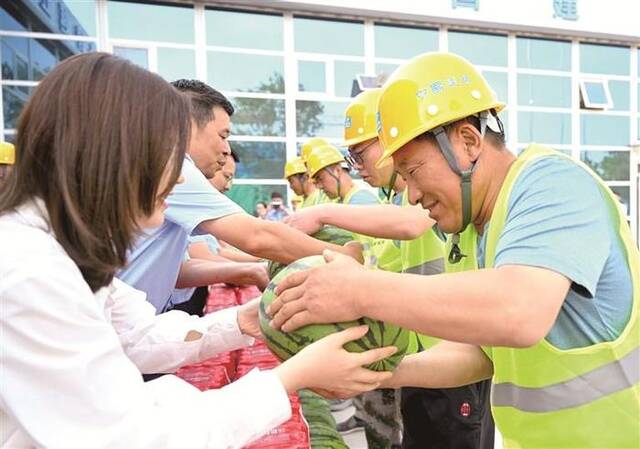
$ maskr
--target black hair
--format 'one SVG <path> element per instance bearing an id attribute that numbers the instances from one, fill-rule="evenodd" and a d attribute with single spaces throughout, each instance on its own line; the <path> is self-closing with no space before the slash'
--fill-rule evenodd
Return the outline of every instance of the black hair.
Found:
<path id="1" fill-rule="evenodd" d="M 205 83 L 198 80 L 179 79 L 171 83 L 176 89 L 186 94 L 189 98 L 191 102 L 191 114 L 193 119 L 200 128 L 206 126 L 214 117 L 213 107 L 220 107 L 231 117 L 235 110 L 231 102 L 220 92 Z"/>

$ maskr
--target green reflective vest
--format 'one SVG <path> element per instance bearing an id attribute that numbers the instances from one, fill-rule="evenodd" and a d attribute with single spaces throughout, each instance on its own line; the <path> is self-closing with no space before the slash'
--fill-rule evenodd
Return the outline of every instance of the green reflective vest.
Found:
<path id="1" fill-rule="evenodd" d="M 624 330 L 616 340 L 573 349 L 559 349 L 544 339 L 532 347 L 526 348 L 489 347 L 483 349 L 493 362 L 494 370 L 491 404 L 496 424 L 503 436 L 505 448 L 640 448 L 640 329 L 638 315 L 638 305 L 640 298 L 640 254 L 632 239 L 630 229 L 611 191 L 598 176 L 582 163 L 574 161 L 591 174 L 600 187 L 624 245 L 626 258 L 632 278 L 633 304 L 630 318 Z M 493 267 L 498 242 L 506 221 L 509 198 L 514 184 L 523 169 L 536 160 L 549 157 L 572 159 L 563 154 L 539 145 L 531 145 L 519 157 L 510 169 L 500 192 L 487 229 L 485 267 Z M 463 253 L 471 255 L 475 247 L 475 231 L 470 231 L 464 243 L 462 237 L 460 246 Z M 470 257 L 464 259 L 464 269 L 473 269 Z"/>
<path id="2" fill-rule="evenodd" d="M 355 241 L 359 242 L 363 247 L 364 266 L 369 269 L 375 269 L 377 266 L 377 254 L 379 254 L 381 250 L 385 240 L 359 234 L 355 233 L 352 233 Z M 353 195 L 362 190 L 362 188 L 354 184 L 354 186 L 345 196 L 341 203 L 349 206 Z M 381 204 L 381 200 L 373 193 L 371 195 L 372 200 L 370 205 Z"/>
<path id="3" fill-rule="evenodd" d="M 400 248 L 400 242 L 388 239 L 376 239 L 381 242 L 375 246 L 379 249 L 375 255 L 377 263 L 376 264 L 379 269 L 386 271 L 398 273 L 402 271 L 402 262 Z M 387 199 L 382 199 L 381 204 L 389 204 L 392 202 Z"/>
<path id="4" fill-rule="evenodd" d="M 321 204 L 330 203 L 331 199 L 320 189 L 316 188 L 311 194 L 305 197 L 301 205 L 302 210 L 304 208 Z"/>
<path id="5" fill-rule="evenodd" d="M 402 265 L 402 272 L 423 275 L 436 274 L 443 270 L 438 268 L 444 255 L 444 244 L 433 228 L 431 228 L 419 237 L 417 239 L 400 241 L 400 254 Z M 439 339 L 425 335 L 416 333 L 415 338 L 410 344 L 409 348 L 409 352 L 418 352 L 431 347 L 437 343 Z M 408 190 L 405 189 L 402 199 L 402 205 L 405 207 L 411 207 L 408 199 Z"/>

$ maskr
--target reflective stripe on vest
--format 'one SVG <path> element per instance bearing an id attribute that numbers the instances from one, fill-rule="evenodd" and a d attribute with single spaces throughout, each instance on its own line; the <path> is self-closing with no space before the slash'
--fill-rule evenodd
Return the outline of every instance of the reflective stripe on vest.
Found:
<path id="1" fill-rule="evenodd" d="M 408 241 L 401 241 L 400 246 L 402 262 L 402 271 L 407 273 L 422 274 L 438 274 L 432 272 L 430 268 L 423 273 L 424 266 L 433 261 L 441 260 L 444 256 L 444 244 L 432 227 L 416 239 Z M 402 206 L 411 207 L 408 198 L 408 189 L 404 190 L 402 200 Z M 440 272 L 444 271 L 444 266 Z"/>
<path id="2" fill-rule="evenodd" d="M 403 271 L 405 273 L 424 275 L 430 275 L 439 274 L 443 273 L 445 269 L 444 264 L 444 258 L 439 258 L 441 259 L 432 260 L 416 266 L 411 267 Z"/>
<path id="3" fill-rule="evenodd" d="M 628 388 L 640 382 L 640 348 L 636 348 L 620 360 L 616 360 L 567 381 L 539 388 L 520 387 L 511 383 L 502 383 L 494 385 L 492 391 L 492 406 L 501 406 L 512 407 L 522 411 L 538 413 L 543 412 L 550 412 L 583 405 Z"/>

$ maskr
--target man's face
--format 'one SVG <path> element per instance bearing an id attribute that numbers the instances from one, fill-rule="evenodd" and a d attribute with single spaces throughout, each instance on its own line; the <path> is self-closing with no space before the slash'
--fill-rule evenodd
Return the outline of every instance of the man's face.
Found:
<path id="1" fill-rule="evenodd" d="M 207 179 L 212 179 L 216 172 L 222 169 L 230 152 L 230 147 L 228 141 L 230 134 L 230 117 L 224 109 L 219 107 L 213 107 L 214 119 L 201 128 L 194 123 L 192 127 L 192 135 L 189 149 L 189 153 L 195 164 Z"/>
<path id="2" fill-rule="evenodd" d="M 211 183 L 219 192 L 224 193 L 231 189 L 233 179 L 235 175 L 236 168 L 236 164 L 232 156 L 228 156 L 225 164 L 222 169 L 215 173 L 214 177 L 210 181 Z"/>
<path id="3" fill-rule="evenodd" d="M 355 167 L 363 180 L 373 187 L 387 187 L 390 180 L 393 174 L 393 164 L 390 163 L 380 168 L 376 168 L 376 164 L 382 154 L 382 148 L 377 137 L 353 146 L 348 150 L 355 163 Z"/>
<path id="4" fill-rule="evenodd" d="M 315 185 L 322 190 L 329 198 L 334 199 L 338 198 L 338 183 L 336 179 L 340 174 L 341 167 L 334 165 L 321 170 L 315 175 L 314 180 Z"/>
<path id="5" fill-rule="evenodd" d="M 305 179 L 306 175 L 301 173 L 302 174 L 296 174 L 291 176 L 287 178 L 289 185 L 296 195 L 300 196 L 304 196 L 304 187 Z"/>
<path id="6" fill-rule="evenodd" d="M 408 197 L 410 204 L 419 204 L 430 212 L 430 216 L 435 220 L 442 231 L 451 233 L 456 232 L 460 229 L 462 223 L 460 178 L 452 171 L 435 141 L 426 139 L 414 139 L 405 145 L 393 155 L 394 168 L 407 181 Z"/>

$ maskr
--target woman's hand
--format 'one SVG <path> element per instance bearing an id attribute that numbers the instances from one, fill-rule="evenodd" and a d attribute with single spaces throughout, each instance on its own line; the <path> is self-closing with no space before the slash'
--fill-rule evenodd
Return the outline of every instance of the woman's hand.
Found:
<path id="1" fill-rule="evenodd" d="M 342 397 L 352 396 L 375 389 L 383 382 L 391 377 L 391 372 L 376 372 L 362 367 L 388 357 L 398 350 L 394 347 L 377 348 L 361 353 L 353 353 L 346 351 L 343 347 L 347 342 L 358 339 L 364 336 L 368 330 L 368 326 L 357 326 L 325 337 L 306 347 L 293 357 L 285 362 L 274 370 L 281 380 L 286 390 L 290 393 L 302 388 L 307 388 L 322 392 L 331 392 Z"/>

